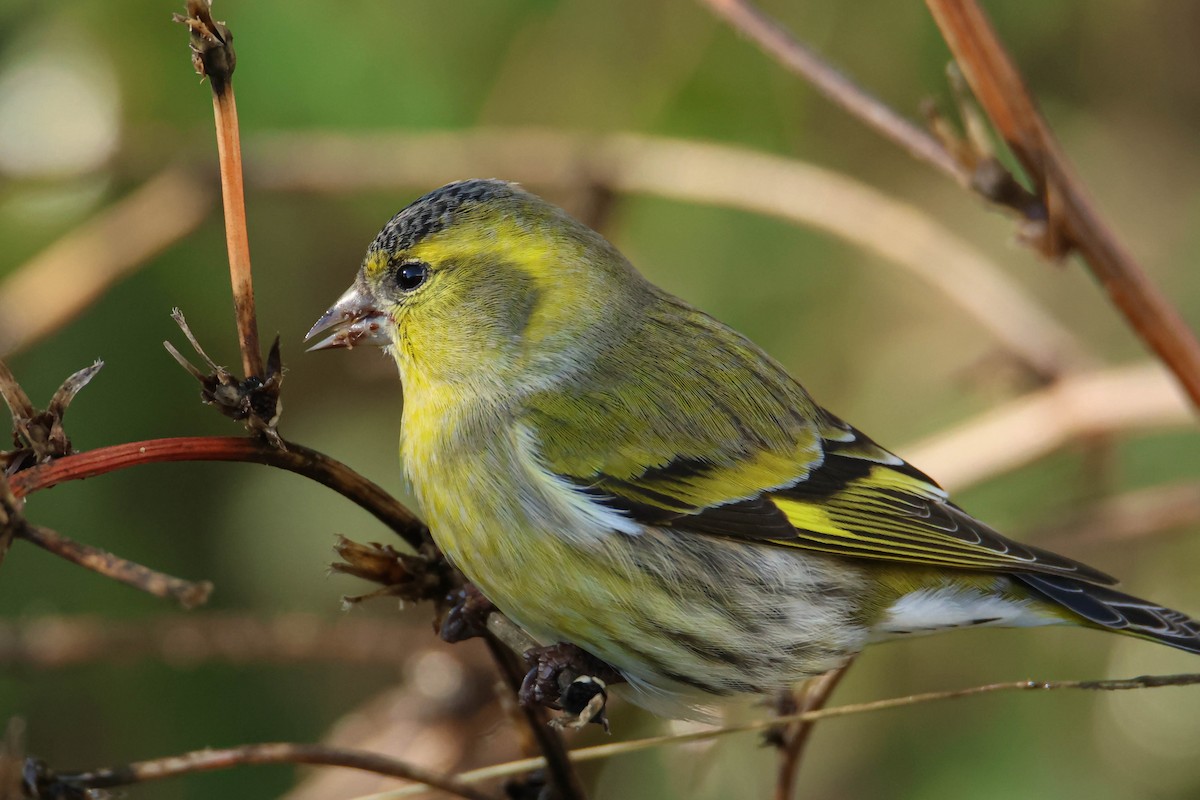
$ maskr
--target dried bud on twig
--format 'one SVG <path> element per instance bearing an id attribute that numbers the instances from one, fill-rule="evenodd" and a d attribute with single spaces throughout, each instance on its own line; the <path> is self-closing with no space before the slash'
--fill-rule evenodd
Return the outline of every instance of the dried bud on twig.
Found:
<path id="1" fill-rule="evenodd" d="M 172 316 L 194 349 L 211 371 L 206 374 L 193 365 L 169 342 L 163 342 L 164 346 L 179 363 L 202 384 L 201 398 L 204 403 L 213 405 L 226 416 L 245 423 L 248 429 L 263 436 L 270 444 L 280 449 L 286 449 L 277 429 L 282 407 L 280 396 L 282 373 L 278 336 L 269 353 L 265 378 L 252 375 L 241 381 L 225 368 L 216 364 L 207 354 L 191 331 L 179 309 L 173 309 Z"/>
<path id="2" fill-rule="evenodd" d="M 225 24 L 214 20 L 211 13 L 211 0 L 188 0 L 186 7 L 187 15 L 173 14 L 173 21 L 186 25 L 189 29 L 193 64 L 197 73 L 211 82 L 214 93 L 221 94 L 231 78 L 236 66 L 236 56 L 232 43 L 232 33 Z"/>
<path id="3" fill-rule="evenodd" d="M 338 535 L 334 550 L 344 561 L 331 564 L 330 571 L 350 575 L 381 584 L 382 588 L 364 595 L 343 597 L 343 602 L 348 605 L 355 604 L 380 596 L 390 596 L 412 601 L 440 600 L 462 584 L 463 579 L 431 544 L 421 548 L 422 552 L 411 554 L 401 552 L 390 546 L 377 543 L 364 545 Z"/>
<path id="4" fill-rule="evenodd" d="M 0 453 L 0 466 L 5 474 L 10 475 L 24 468 L 72 453 L 73 449 L 63 427 L 63 415 L 77 393 L 97 374 L 104 364 L 98 359 L 93 365 L 71 375 L 54 394 L 48 407 L 42 411 L 35 409 L 27 396 L 5 364 L 0 361 L 0 393 L 12 413 L 14 450 Z"/>

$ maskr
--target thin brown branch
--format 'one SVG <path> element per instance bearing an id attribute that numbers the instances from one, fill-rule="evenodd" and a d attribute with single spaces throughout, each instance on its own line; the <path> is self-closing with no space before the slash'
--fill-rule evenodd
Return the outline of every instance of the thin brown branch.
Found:
<path id="1" fill-rule="evenodd" d="M 1038 111 L 1017 70 L 975 0 L 926 0 L 934 17 L 980 103 L 1035 184 L 1041 203 L 1031 211 L 1025 197 L 1006 203 L 1006 195 L 988 191 L 988 186 L 1018 188 L 1013 180 L 994 181 L 953 155 L 938 139 L 917 128 L 846 79 L 746 0 L 701 0 L 723 18 L 856 117 L 922 159 L 993 201 L 1013 207 L 1025 216 L 1024 234 L 1046 256 L 1057 259 L 1076 248 L 1138 336 L 1169 366 L 1196 405 L 1200 407 L 1200 343 L 1180 315 L 1098 215 Z M 999 163 L 989 158 L 978 164 L 994 174 Z M 1030 237 L 1028 232 L 1037 229 L 1041 236 Z"/>
<path id="2" fill-rule="evenodd" d="M 1093 362 L 1087 347 L 993 262 L 932 217 L 914 207 L 844 175 L 797 160 L 730 146 L 628 134 L 600 137 L 536 129 L 499 129 L 452 133 L 356 136 L 309 134 L 279 134 L 257 139 L 250 145 L 251 180 L 261 187 L 292 191 L 344 192 L 412 185 L 434 185 L 469 174 L 503 175 L 557 189 L 577 187 L 581 177 L 620 193 L 637 193 L 745 210 L 820 229 L 908 271 L 988 331 L 1013 357 L 1044 379 Z"/>
<path id="3" fill-rule="evenodd" d="M 1181 389 L 1162 365 L 1152 362 L 1065 377 L 1056 384 L 1022 396 L 939 433 L 896 451 L 935 478 L 948 490 L 957 491 L 1047 455 L 1072 441 L 1111 433 L 1193 425 L 1194 418 Z"/>
<path id="4" fill-rule="evenodd" d="M 802 720 L 773 730 L 767 734 L 778 733 L 780 755 L 774 800 L 792 800 L 796 795 L 796 780 L 805 749 L 816 723 L 810 720 Z M 843 666 L 812 679 L 805 684 L 796 696 L 789 692 L 788 698 L 794 705 L 784 713 L 811 712 L 824 707 L 853 664 L 852 660 Z"/>
<path id="5" fill-rule="evenodd" d="M 881 134 L 899 145 L 914 157 L 933 166 L 965 187 L 969 185 L 972 175 L 943 145 L 939 140 L 898 113 L 831 66 L 777 23 L 750 3 L 740 0 L 700 0 L 735 29 L 752 40 L 786 67 L 809 82 L 828 99 Z"/>
<path id="6" fill-rule="evenodd" d="M 232 85 L 221 95 L 214 91 L 213 101 L 217 124 L 217 137 L 230 267 L 236 316 L 245 374 L 249 377 L 263 375 L 263 364 L 259 341 L 253 292 L 245 207 L 239 129 Z"/>
<path id="7" fill-rule="evenodd" d="M 0 665 L 47 670 L 96 663 L 126 663 L 139 659 L 151 659 L 170 664 L 191 666 L 211 662 L 234 664 L 299 664 L 331 663 L 362 666 L 379 665 L 394 668 L 412 654 L 411 626 L 389 618 L 341 615 L 334 619 L 310 613 L 293 613 L 264 618 L 234 613 L 209 613 L 199 616 L 173 614 L 134 621 L 113 620 L 95 616 L 46 616 L 18 621 L 0 621 Z"/>
<path id="8" fill-rule="evenodd" d="M 13 489 L 19 497 L 71 480 L 77 480 L 143 464 L 177 461 L 241 461 L 266 464 L 301 474 L 333 489 L 370 512 L 400 535 L 416 550 L 428 542 L 427 530 L 415 515 L 375 484 L 358 475 L 343 464 L 302 446 L 290 443 L 282 450 L 253 439 L 214 437 L 182 437 L 174 439 L 151 440 L 102 448 L 63 458 L 19 472 L 13 478 Z M 559 784 L 567 798 L 583 798 L 564 758 Z M 544 753 L 555 759 L 554 736 L 544 743 Z"/>
<path id="9" fill-rule="evenodd" d="M 153 257 L 195 230 L 209 213 L 212 195 L 190 170 L 174 166 L 162 172 L 125 197 L 70 232 L 0 281 L 0 357 L 25 349 L 75 318 L 115 282 L 148 263 Z"/>
<path id="10" fill-rule="evenodd" d="M 287 450 L 280 450 L 254 439 L 235 437 L 179 437 L 129 443 L 94 449 L 21 471 L 10 478 L 13 489 L 18 498 L 64 482 L 92 477 L 143 464 L 188 461 L 227 461 L 257 463 L 284 469 L 314 480 L 341 494 L 370 513 L 394 531 L 416 550 L 427 538 L 426 528 L 419 518 L 380 487 L 334 459 L 294 443 L 287 443 Z"/>
<path id="11" fill-rule="evenodd" d="M 971 88 L 998 131 L 1035 184 L 1050 215 L 1038 248 L 1049 257 L 1060 258 L 1077 249 L 1133 330 L 1165 362 L 1188 393 L 1194 406 L 1200 406 L 1200 343 L 1174 307 L 1148 277 L 1142 267 L 1100 217 L 1028 91 L 1017 68 L 976 0 L 926 0 L 928 7 Z"/>
<path id="12" fill-rule="evenodd" d="M 213 586 L 206 582 L 196 583 L 169 576 L 102 550 L 72 540 L 50 529 L 30 524 L 22 516 L 21 492 L 11 485 L 8 474 L 27 468 L 31 464 L 48 464 L 73 452 L 63 426 L 63 416 L 74 397 L 97 373 L 104 363 L 99 362 L 70 376 L 55 393 L 46 411 L 36 411 L 5 364 L 0 360 L 0 393 L 11 410 L 17 450 L 0 453 L 0 563 L 4 559 L 14 539 L 20 538 L 68 561 L 158 597 L 176 600 L 187 609 L 207 601 Z"/>
<path id="13" fill-rule="evenodd" d="M 36 789 L 42 792 L 31 796 L 50 797 L 59 789 L 98 789 L 132 785 L 197 773 L 250 765 L 277 764 L 297 764 L 344 767 L 412 781 L 469 800 L 495 800 L 492 796 L 453 778 L 375 753 L 317 744 L 285 743 L 261 743 L 228 748 L 199 750 L 174 756 L 74 774 L 56 774 L 38 761 L 25 772 L 37 774 Z"/>
<path id="14" fill-rule="evenodd" d="M 177 601 L 184 609 L 191 609 L 206 602 L 213 588 L 211 582 L 193 582 L 171 576 L 119 557 L 109 552 L 70 539 L 47 528 L 26 523 L 17 528 L 16 536 L 53 554 L 87 569 L 157 597 Z"/>
<path id="15" fill-rule="evenodd" d="M 228 254 L 236 319 L 245 377 L 263 377 L 264 368 L 257 327 L 245 209 L 241 147 L 236 105 L 231 79 L 237 63 L 230 32 L 226 24 L 213 20 L 207 0 L 188 0 L 186 17 L 176 15 L 176 20 L 185 23 L 190 32 L 190 47 L 197 72 L 208 79 L 212 90 Z"/>
<path id="16" fill-rule="evenodd" d="M 582 748 L 571 751 L 572 761 L 579 763 L 610 758 L 664 746 L 683 744 L 735 734 L 767 730 L 777 725 L 798 722 L 813 722 L 840 717 L 852 716 L 942 701 L 1003 692 L 1077 690 L 1100 691 L 1116 691 L 1200 685 L 1200 673 L 1142 676 L 1126 679 L 1083 681 L 1041 681 L 1027 680 L 989 684 L 963 689 L 931 692 L 803 712 L 788 716 L 763 719 L 740 724 L 680 734 L 672 734 Z M 499 778 L 544 766 L 542 759 L 525 759 L 461 773 L 456 778 L 465 783 L 474 783 Z M 353 800 L 399 800 L 425 794 L 421 789 L 402 789 L 358 797 Z"/>

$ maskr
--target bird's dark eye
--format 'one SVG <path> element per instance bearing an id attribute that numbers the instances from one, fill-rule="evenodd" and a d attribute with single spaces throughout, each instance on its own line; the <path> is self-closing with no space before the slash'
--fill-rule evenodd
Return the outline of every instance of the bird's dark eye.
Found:
<path id="1" fill-rule="evenodd" d="M 401 264 L 395 272 L 396 284 L 401 291 L 410 292 L 422 285 L 429 275 L 429 265 L 423 262 L 413 261 Z"/>

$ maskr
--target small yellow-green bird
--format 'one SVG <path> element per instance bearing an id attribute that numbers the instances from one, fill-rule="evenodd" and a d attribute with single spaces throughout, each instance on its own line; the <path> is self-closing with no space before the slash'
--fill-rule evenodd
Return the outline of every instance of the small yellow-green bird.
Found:
<path id="1" fill-rule="evenodd" d="M 869 643 L 951 629 L 984 626 L 1078 625 L 1134 635 L 1200 654 L 1200 624 L 1185 615 L 1110 589 L 1115 579 L 1084 564 L 1005 538 L 955 505 L 933 480 L 818 405 L 778 363 L 742 335 L 648 282 L 608 241 L 560 209 L 506 181 L 468 180 L 441 187 L 399 212 L 372 242 L 351 287 L 308 334 L 329 334 L 312 349 L 378 344 L 394 355 L 403 385 L 402 460 L 439 548 L 499 609 L 543 643 L 571 642 L 617 669 L 635 689 L 633 700 L 667 715 L 700 716 L 715 697 L 777 691 L 842 665 Z"/>

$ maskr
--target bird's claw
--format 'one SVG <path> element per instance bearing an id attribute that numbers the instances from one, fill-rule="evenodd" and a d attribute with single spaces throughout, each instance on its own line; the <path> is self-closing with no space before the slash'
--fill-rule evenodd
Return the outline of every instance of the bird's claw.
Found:
<path id="1" fill-rule="evenodd" d="M 440 638 L 449 643 L 454 643 L 484 635 L 487 629 L 487 617 L 496 608 L 474 585 L 467 583 L 446 595 L 445 600 L 448 608 L 439 630 Z"/>
<path id="2" fill-rule="evenodd" d="M 607 733 L 609 726 L 606 710 L 608 684 L 623 681 L 622 676 L 609 665 L 574 645 L 561 643 L 527 651 L 524 656 L 530 668 L 523 681 L 519 694 L 520 702 L 525 705 L 542 705 L 561 710 L 565 713 L 551 722 L 552 727 L 578 729 L 590 723 L 602 724 Z"/>

